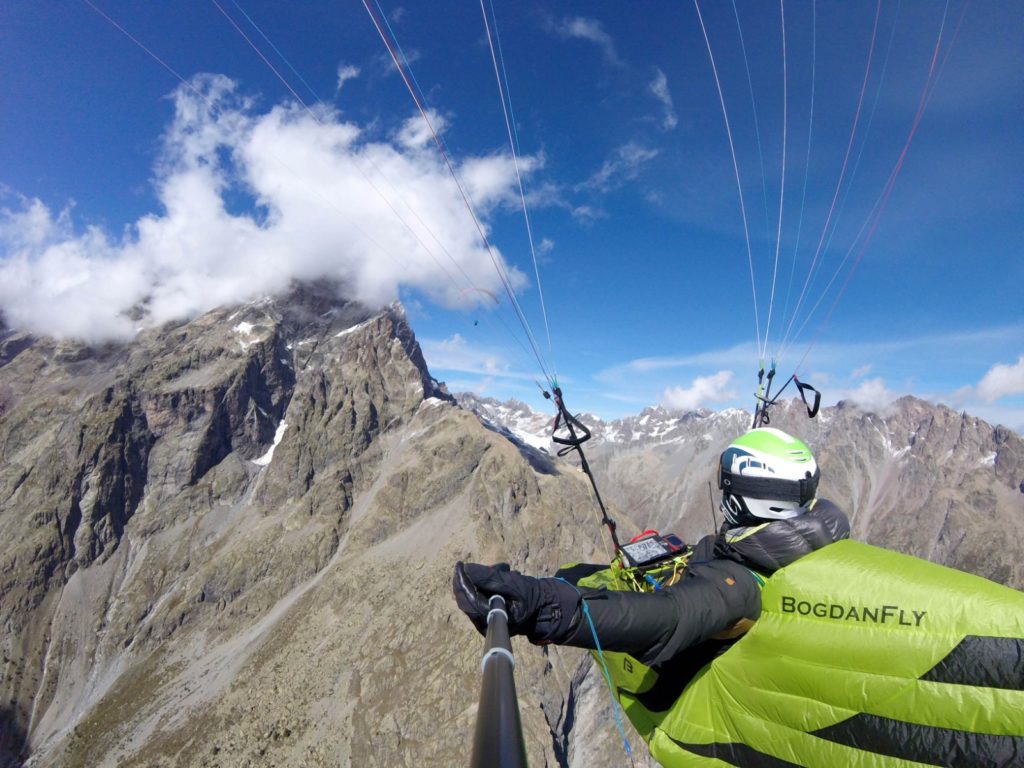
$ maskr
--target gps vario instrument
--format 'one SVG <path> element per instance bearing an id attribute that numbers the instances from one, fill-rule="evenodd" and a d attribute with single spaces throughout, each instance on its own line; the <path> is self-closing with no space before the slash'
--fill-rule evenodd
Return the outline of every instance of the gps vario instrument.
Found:
<path id="1" fill-rule="evenodd" d="M 662 535 L 653 530 L 647 530 L 632 539 L 620 548 L 625 567 L 646 568 L 666 560 L 674 558 L 687 551 L 686 545 L 674 534 Z"/>

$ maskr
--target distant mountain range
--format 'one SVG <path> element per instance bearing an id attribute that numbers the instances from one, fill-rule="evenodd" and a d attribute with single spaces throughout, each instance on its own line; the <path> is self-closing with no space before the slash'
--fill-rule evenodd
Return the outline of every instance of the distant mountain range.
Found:
<path id="1" fill-rule="evenodd" d="M 854 537 L 983 575 L 1021 589 L 1024 583 L 1024 440 L 1012 430 L 911 397 L 903 397 L 884 414 L 868 412 L 846 402 L 824 409 L 812 420 L 799 400 L 780 402 L 772 412 L 772 424 L 800 436 L 813 448 L 823 471 L 820 493 L 840 504 L 850 514 Z M 640 526 L 671 530 L 693 540 L 720 524 L 716 471 L 718 455 L 729 442 L 751 426 L 752 414 L 740 410 L 683 412 L 649 407 L 638 415 L 606 422 L 587 414 L 579 416 L 594 436 L 584 447 L 603 497 Z M 550 438 L 553 416 L 541 416 L 517 401 L 504 403 L 460 393 L 456 400 L 518 441 L 554 454 Z"/>
<path id="2" fill-rule="evenodd" d="M 719 422 L 724 419 L 731 425 L 735 422 L 737 429 L 742 429 L 741 424 L 750 422 L 751 415 L 739 409 L 728 409 L 720 412 L 704 411 L 674 411 L 659 406 L 644 408 L 640 414 L 606 422 L 590 413 L 578 414 L 578 418 L 590 429 L 592 436 L 589 444 L 594 447 L 609 444 L 619 447 L 631 446 L 636 447 L 685 442 L 693 438 L 693 431 L 689 426 L 709 418 Z M 553 405 L 551 414 L 540 414 L 532 410 L 528 405 L 517 400 L 501 402 L 493 398 L 482 398 L 470 393 L 456 393 L 455 398 L 461 406 L 473 411 L 485 421 L 508 432 L 514 438 L 528 445 L 550 452 L 555 452 L 551 439 L 555 416 Z"/>
<path id="3" fill-rule="evenodd" d="M 590 487 L 571 456 L 559 460 L 547 443 L 551 419 L 520 405 L 459 396 L 462 407 L 434 380 L 400 306 L 376 311 L 339 299 L 335 286 L 319 285 L 140 333 L 133 343 L 96 348 L 4 330 L 0 341 L 0 766 L 441 766 L 466 764 L 471 748 L 482 642 L 450 598 L 451 570 L 456 560 L 504 561 L 528 573 L 547 574 L 566 561 L 600 562 L 609 556 Z M 1024 585 L 1024 444 L 1017 434 L 918 400 L 904 399 L 885 417 L 840 404 L 809 422 L 795 405 L 779 406 L 772 421 L 808 439 L 824 468 L 822 491 L 848 509 L 857 536 L 1019 586 Z M 600 487 L 625 538 L 646 527 L 673 530 L 691 540 L 718 526 L 709 491 L 719 451 L 750 424 L 743 411 L 679 413 L 652 409 L 608 424 L 583 415 L 595 438 L 585 446 Z M 575 767 L 621 763 L 624 757 L 602 684 L 585 652 L 516 642 L 516 675 L 530 764 Z"/>

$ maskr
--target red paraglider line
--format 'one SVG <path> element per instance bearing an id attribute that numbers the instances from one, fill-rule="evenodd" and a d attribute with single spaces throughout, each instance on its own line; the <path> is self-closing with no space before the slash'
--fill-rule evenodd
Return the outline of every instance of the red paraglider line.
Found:
<path id="1" fill-rule="evenodd" d="M 884 188 L 871 226 L 839 291 L 817 331 L 814 338 L 795 369 L 800 369 L 845 292 L 855 271 L 859 265 L 866 250 L 876 231 L 882 215 L 894 188 L 896 180 L 902 168 L 912 141 L 920 124 L 935 81 L 935 75 L 948 6 L 947 1 L 927 77 L 922 92 L 916 113 L 904 145 Z"/>
<path id="2" fill-rule="evenodd" d="M 853 145 L 869 79 L 875 46 L 878 26 L 881 10 L 881 0 L 878 0 L 870 44 L 868 58 L 854 120 L 847 148 L 834 194 L 827 217 L 806 278 L 788 327 L 784 336 L 782 346 L 784 347 L 792 329 L 793 324 L 803 306 L 810 280 L 818 261 L 840 191 Z"/>

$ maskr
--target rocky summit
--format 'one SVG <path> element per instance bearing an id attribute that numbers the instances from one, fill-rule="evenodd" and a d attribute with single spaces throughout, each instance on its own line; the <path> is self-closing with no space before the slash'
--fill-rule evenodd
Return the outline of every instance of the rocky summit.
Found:
<path id="1" fill-rule="evenodd" d="M 454 403 L 430 376 L 410 327 L 397 306 L 378 313 L 338 300 L 331 289 L 306 287 L 287 297 L 214 311 L 190 322 L 142 332 L 132 344 L 99 349 L 8 333 L 0 344 L 0 535 L 0 618 L 3 624 L 0 764 L 36 766 L 409 766 L 465 764 L 471 747 L 483 641 L 457 610 L 450 592 L 451 569 L 457 559 L 506 560 L 530 572 L 549 572 L 569 556 L 602 557 L 589 488 L 575 470 L 510 442 Z M 528 747 L 533 765 L 580 763 L 577 755 L 601 749 L 603 733 L 588 739 L 578 712 L 584 691 L 606 707 L 607 694 L 589 682 L 589 663 L 583 651 L 539 650 L 517 639 L 519 687 Z"/>
<path id="2" fill-rule="evenodd" d="M 451 569 L 456 560 L 505 561 L 528 573 L 547 574 L 565 561 L 606 559 L 609 553 L 588 482 L 571 463 L 545 451 L 549 419 L 512 404 L 460 407 L 431 376 L 400 306 L 374 311 L 340 299 L 334 286 L 319 285 L 140 333 L 133 343 L 96 348 L 5 331 L 0 336 L 0 651 L 0 766 L 451 766 L 467 764 L 472 742 L 482 641 L 450 599 Z M 826 470 L 823 491 L 850 509 L 858 536 L 1021 586 L 1023 448 L 1019 435 L 919 401 L 907 400 L 882 417 L 842 405 L 799 423 L 796 405 L 777 409 L 777 423 L 808 437 Z M 693 538 L 718 524 L 707 495 L 717 453 L 749 424 L 749 413 L 674 413 L 653 409 L 626 423 L 595 424 L 591 463 L 624 533 L 657 526 Z M 582 650 L 534 647 L 516 638 L 516 676 L 529 759 L 535 767 L 621 764 L 626 759 L 601 679 Z"/>

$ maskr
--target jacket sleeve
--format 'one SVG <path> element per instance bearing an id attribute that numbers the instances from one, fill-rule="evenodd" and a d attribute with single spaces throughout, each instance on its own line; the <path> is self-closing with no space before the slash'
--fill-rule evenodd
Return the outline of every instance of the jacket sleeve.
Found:
<path id="1" fill-rule="evenodd" d="M 647 665 L 660 664 L 687 648 L 708 639 L 744 618 L 756 619 L 760 612 L 760 591 L 752 575 L 746 568 L 732 561 L 714 561 L 692 567 L 681 582 L 653 593 L 620 592 L 603 590 L 581 590 L 594 626 L 592 631 L 585 615 L 577 616 L 565 638 L 553 640 L 561 644 L 595 649 L 595 632 L 603 649 L 628 653 Z"/>

